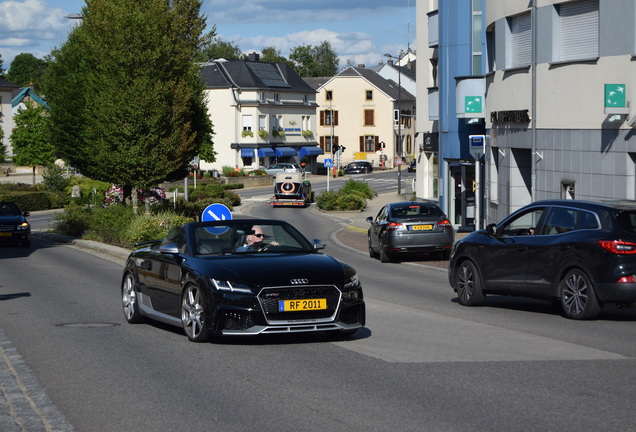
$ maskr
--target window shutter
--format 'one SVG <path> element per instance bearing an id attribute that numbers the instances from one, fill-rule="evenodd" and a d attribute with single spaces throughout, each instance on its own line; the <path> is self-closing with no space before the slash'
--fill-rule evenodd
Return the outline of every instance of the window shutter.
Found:
<path id="1" fill-rule="evenodd" d="M 324 120 L 325 114 L 324 110 L 321 110 L 320 113 L 320 125 L 323 126 L 325 125 L 325 121 Z"/>
<path id="2" fill-rule="evenodd" d="M 320 136 L 320 147 L 324 152 L 325 150 L 325 138 L 324 136 Z"/>
<path id="3" fill-rule="evenodd" d="M 532 61 L 532 45 L 531 16 L 530 12 L 525 14 L 513 17 L 510 20 L 511 44 L 510 61 L 508 66 L 512 67 L 524 65 L 529 65 Z"/>
<path id="4" fill-rule="evenodd" d="M 338 124 L 338 111 L 336 110 L 337 111 L 333 111 L 333 122 L 334 126 L 337 126 Z"/>
<path id="5" fill-rule="evenodd" d="M 563 61 L 598 57 L 599 53 L 599 4 L 598 0 L 587 0 L 573 3 L 567 3 L 559 5 L 558 59 Z"/>
<path id="6" fill-rule="evenodd" d="M 360 136 L 359 139 L 359 150 L 360 152 L 364 152 L 365 150 L 365 144 L 364 140 L 365 138 L 364 136 Z"/>

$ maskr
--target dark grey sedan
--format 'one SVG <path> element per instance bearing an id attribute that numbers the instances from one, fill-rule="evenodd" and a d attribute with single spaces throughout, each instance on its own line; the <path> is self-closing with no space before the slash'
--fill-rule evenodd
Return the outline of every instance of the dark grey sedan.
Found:
<path id="1" fill-rule="evenodd" d="M 381 262 L 389 262 L 401 255 L 428 253 L 436 253 L 441 259 L 448 259 L 454 240 L 454 229 L 447 217 L 438 205 L 433 201 L 417 202 L 407 201 L 387 204 L 379 212 L 375 218 L 370 217 L 366 219 L 371 225 L 368 232 L 369 256 L 374 257 L 379 256 Z"/>

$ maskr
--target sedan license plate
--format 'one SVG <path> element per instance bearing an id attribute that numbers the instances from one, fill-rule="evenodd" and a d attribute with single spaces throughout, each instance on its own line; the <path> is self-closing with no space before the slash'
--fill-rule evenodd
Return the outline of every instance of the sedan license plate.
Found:
<path id="1" fill-rule="evenodd" d="M 327 309 L 327 302 L 325 298 L 315 299 L 291 300 L 279 300 L 279 312 L 292 312 L 301 311 L 318 310 L 322 310 Z"/>
<path id="2" fill-rule="evenodd" d="M 433 229 L 433 225 L 428 224 L 426 225 L 415 225 L 411 226 L 411 230 L 431 230 Z"/>
<path id="3" fill-rule="evenodd" d="M 0 232 L 0 237 L 9 237 L 13 234 L 10 232 Z"/>

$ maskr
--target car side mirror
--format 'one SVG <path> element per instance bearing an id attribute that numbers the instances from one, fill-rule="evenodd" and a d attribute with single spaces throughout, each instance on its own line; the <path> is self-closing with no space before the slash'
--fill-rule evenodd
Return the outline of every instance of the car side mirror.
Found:
<path id="1" fill-rule="evenodd" d="M 370 216 L 365 219 L 366 221 L 367 222 L 372 224 L 373 222 L 373 217 Z"/>
<path id="2" fill-rule="evenodd" d="M 318 239 L 313 239 L 313 243 L 314 249 L 315 251 L 325 249 L 327 245 L 320 240 Z"/>
<path id="3" fill-rule="evenodd" d="M 23 215 L 24 217 L 28 217 L 30 216 L 30 212 L 24 212 Z"/>
<path id="4" fill-rule="evenodd" d="M 165 254 L 179 254 L 179 250 L 177 245 L 174 243 L 168 243 L 166 244 L 162 244 L 159 249 L 160 253 Z"/>
<path id="5" fill-rule="evenodd" d="M 496 224 L 493 223 L 486 226 L 486 233 L 491 236 L 496 236 Z"/>

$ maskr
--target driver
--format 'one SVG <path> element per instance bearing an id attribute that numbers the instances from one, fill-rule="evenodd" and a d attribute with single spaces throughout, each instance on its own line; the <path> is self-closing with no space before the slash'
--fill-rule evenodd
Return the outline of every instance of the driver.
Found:
<path id="1" fill-rule="evenodd" d="M 237 252 L 256 251 L 260 251 L 264 250 L 267 246 L 272 245 L 278 245 L 280 244 L 274 241 L 269 244 L 264 243 L 265 236 L 263 232 L 262 227 L 256 225 L 252 227 L 251 234 L 247 235 L 245 244 L 241 246 L 236 249 Z"/>

